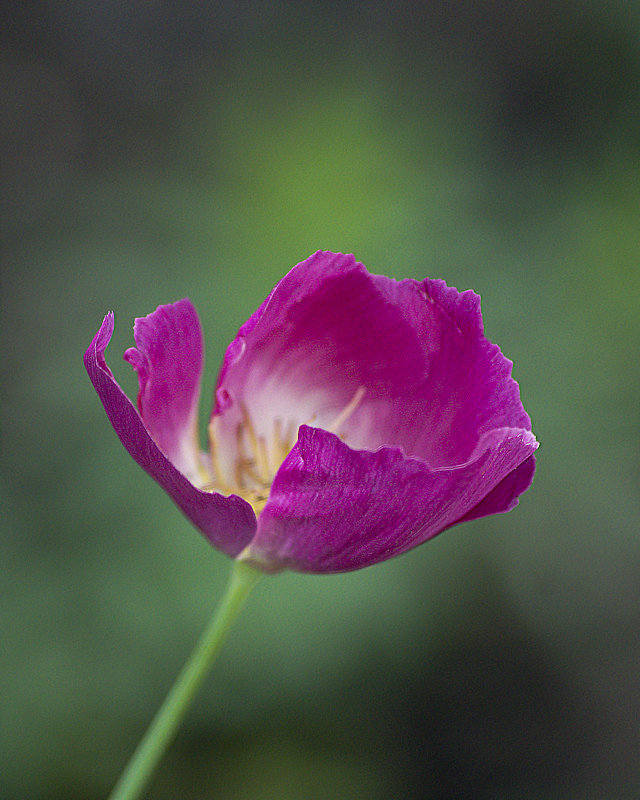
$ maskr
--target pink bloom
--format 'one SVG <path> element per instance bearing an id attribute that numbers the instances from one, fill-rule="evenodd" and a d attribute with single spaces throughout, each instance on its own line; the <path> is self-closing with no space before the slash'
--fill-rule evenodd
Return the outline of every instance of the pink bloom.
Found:
<path id="1" fill-rule="evenodd" d="M 113 331 L 113 315 L 108 313 L 85 355 L 85 365 L 113 426 L 128 452 L 170 495 L 195 526 L 219 549 L 271 573 L 285 568 L 314 573 L 340 572 L 367 566 L 409 550 L 457 523 L 511 510 L 533 479 L 537 443 L 511 373 L 511 362 L 484 337 L 479 297 L 469 290 L 461 293 L 439 280 L 399 281 L 371 274 L 351 256 L 319 251 L 289 272 L 239 331 L 227 350 L 218 380 L 209 429 L 209 451 L 201 452 L 196 428 L 203 357 L 202 333 L 197 313 L 188 299 L 164 306 L 134 324 L 136 346 L 124 354 L 139 375 L 138 411 L 112 376 L 103 356 Z"/>

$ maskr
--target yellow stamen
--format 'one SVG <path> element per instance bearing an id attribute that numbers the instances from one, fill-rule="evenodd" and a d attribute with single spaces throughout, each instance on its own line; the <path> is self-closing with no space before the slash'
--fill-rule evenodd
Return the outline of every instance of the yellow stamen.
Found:
<path id="1" fill-rule="evenodd" d="M 210 459 L 214 480 L 201 487 L 206 491 L 210 491 L 217 490 L 224 494 L 228 495 L 233 493 L 233 489 L 225 481 L 218 457 L 218 447 L 215 432 L 216 418 L 210 422 L 208 429 L 209 440 Z"/>
<path id="2" fill-rule="evenodd" d="M 338 428 L 343 425 L 356 410 L 361 403 L 366 391 L 365 386 L 359 386 L 350 401 L 347 405 L 326 429 L 328 432 L 337 433 Z"/>
<path id="3" fill-rule="evenodd" d="M 238 423 L 236 430 L 236 452 L 238 453 L 238 457 L 234 465 L 234 477 L 236 486 L 240 489 L 245 488 L 244 475 L 245 471 L 246 457 L 244 456 L 243 433 L 243 423 Z"/>
<path id="4" fill-rule="evenodd" d="M 250 459 L 253 465 L 258 467 L 260 477 L 253 478 L 258 481 L 267 481 L 269 478 L 269 471 L 268 462 L 264 448 L 264 441 L 261 442 L 257 436 L 250 416 L 247 412 L 245 406 L 240 406 L 243 418 L 241 425 L 247 435 L 250 452 L 254 458 Z"/>
<path id="5" fill-rule="evenodd" d="M 257 460 L 262 481 L 266 483 L 270 483 L 271 477 L 271 472 L 269 464 L 269 458 L 265 438 L 261 436 L 257 438 Z"/>

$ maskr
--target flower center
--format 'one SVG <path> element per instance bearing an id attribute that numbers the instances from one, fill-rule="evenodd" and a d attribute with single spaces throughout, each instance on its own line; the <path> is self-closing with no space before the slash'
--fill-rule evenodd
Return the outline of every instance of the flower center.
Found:
<path id="1" fill-rule="evenodd" d="M 225 475 L 219 462 L 215 432 L 215 419 L 209 427 L 210 447 L 210 456 L 213 479 L 200 486 L 204 490 L 239 495 L 253 507 L 256 516 L 262 511 L 268 499 L 272 483 L 276 473 L 295 443 L 298 426 L 290 420 L 285 425 L 280 417 L 275 418 L 270 438 L 257 434 L 250 415 L 244 406 L 240 406 L 242 417 L 235 430 L 236 456 L 229 475 Z M 352 415 L 360 405 L 365 394 L 365 387 L 360 386 L 347 404 L 325 429 L 344 438 L 339 429 Z M 312 424 L 317 415 L 314 414 L 307 424 Z"/>

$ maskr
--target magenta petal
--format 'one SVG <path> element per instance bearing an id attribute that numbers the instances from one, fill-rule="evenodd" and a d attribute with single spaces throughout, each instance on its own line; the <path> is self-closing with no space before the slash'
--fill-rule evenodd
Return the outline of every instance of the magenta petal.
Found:
<path id="1" fill-rule="evenodd" d="M 106 316 L 84 357 L 84 363 L 90 378 L 103 404 L 110 421 L 124 446 L 139 465 L 163 487 L 193 524 L 202 531 L 214 546 L 233 558 L 251 541 L 256 529 L 256 519 L 250 505 L 237 496 L 224 497 L 218 494 L 201 491 L 195 486 L 172 464 L 155 443 L 136 409 L 115 380 L 105 361 L 104 353 L 113 333 L 114 321 L 111 313 Z"/>
<path id="2" fill-rule="evenodd" d="M 493 430 L 483 436 L 468 462 L 452 467 L 433 469 L 418 459 L 406 457 L 399 448 L 386 447 L 374 452 L 352 450 L 336 436 L 323 430 L 302 426 L 297 443 L 275 478 L 269 500 L 259 519 L 257 535 L 242 555 L 251 562 L 274 571 L 285 568 L 314 573 L 340 572 L 368 566 L 411 549 L 461 520 L 481 503 L 532 455 L 538 445 L 528 430 L 507 428 Z M 523 482 L 515 480 L 510 487 L 513 492 L 522 488 Z M 512 494 L 508 502 L 516 501 Z"/>
<path id="3" fill-rule="evenodd" d="M 174 465 L 193 481 L 198 477 L 200 455 L 197 437 L 197 422 L 200 382 L 203 364 L 203 336 L 197 312 L 187 298 L 174 303 L 157 307 L 156 311 L 143 318 L 136 318 L 134 326 L 134 337 L 138 347 L 126 350 L 124 357 L 137 372 L 139 380 L 138 409 L 146 427 L 156 443 Z"/>
<path id="4" fill-rule="evenodd" d="M 509 512 L 517 505 L 519 496 L 525 492 L 532 483 L 536 467 L 535 456 L 531 455 L 496 486 L 481 502 L 460 518 L 457 522 L 464 522 L 496 514 Z"/>
<path id="5" fill-rule="evenodd" d="M 381 444 L 399 443 L 407 454 L 419 457 L 434 467 L 445 467 L 468 459 L 483 435 L 495 429 L 506 427 L 531 430 L 530 420 L 521 403 L 518 384 L 511 376 L 512 362 L 503 355 L 499 348 L 484 336 L 479 296 L 470 290 L 460 292 L 443 281 L 428 279 L 420 283 L 412 280 L 394 281 L 383 276 L 373 276 L 373 280 L 387 302 L 392 303 L 421 347 L 420 360 L 402 366 L 402 380 L 407 389 L 401 397 L 399 412 L 392 417 L 381 433 Z"/>

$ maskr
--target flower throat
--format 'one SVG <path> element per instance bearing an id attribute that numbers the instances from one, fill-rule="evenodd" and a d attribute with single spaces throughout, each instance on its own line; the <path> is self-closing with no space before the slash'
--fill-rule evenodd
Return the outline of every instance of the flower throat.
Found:
<path id="1" fill-rule="evenodd" d="M 290 420 L 285 426 L 279 417 L 274 419 L 271 438 L 257 435 L 250 415 L 244 406 L 241 406 L 242 420 L 236 425 L 235 436 L 235 458 L 230 476 L 225 476 L 218 459 L 215 428 L 216 418 L 209 424 L 210 457 L 213 474 L 201 488 L 206 491 L 219 492 L 227 495 L 234 494 L 241 497 L 251 505 L 256 515 L 262 511 L 268 499 L 274 477 L 280 466 L 295 444 L 298 427 Z M 365 394 L 365 387 L 360 385 L 347 405 L 346 405 L 325 429 L 329 432 L 334 433 L 344 440 L 346 436 L 338 431 L 359 407 Z M 305 424 L 313 424 L 316 414 Z"/>

